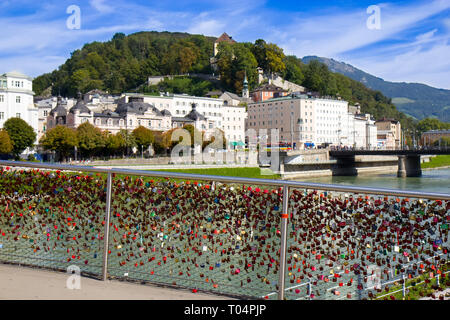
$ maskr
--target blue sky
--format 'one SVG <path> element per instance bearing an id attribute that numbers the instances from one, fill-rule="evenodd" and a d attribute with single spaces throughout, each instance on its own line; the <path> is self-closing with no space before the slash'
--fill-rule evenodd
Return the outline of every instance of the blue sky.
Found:
<path id="1" fill-rule="evenodd" d="M 260 38 L 280 45 L 286 53 L 302 57 L 306 55 L 318 55 L 346 62 L 365 71 L 389 81 L 419 82 L 450 90 L 450 0 L 426 0 L 377 2 L 364 0 L 356 1 L 343 0 L 337 1 L 293 1 L 257 0 L 252 1 L 232 0 L 185 0 L 177 1 L 125 0 L 50 0 L 46 1 L 16 0 L 1 0 L 0 5 L 0 73 L 17 70 L 35 77 L 43 73 L 52 71 L 64 62 L 72 52 L 89 42 L 109 40 L 117 32 L 128 34 L 140 31 L 176 31 L 218 36 L 225 31 L 237 40 L 253 42 Z M 66 11 L 70 5 L 77 5 L 81 11 L 81 28 L 77 30 L 67 29 L 66 22 L 70 15 Z M 380 29 L 369 29 L 366 22 L 372 14 L 367 13 L 367 8 L 375 4 L 380 10 Z"/>

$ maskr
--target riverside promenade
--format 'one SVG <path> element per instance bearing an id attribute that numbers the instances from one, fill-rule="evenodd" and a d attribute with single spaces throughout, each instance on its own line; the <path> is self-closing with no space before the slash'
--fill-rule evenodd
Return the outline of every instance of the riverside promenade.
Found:
<path id="1" fill-rule="evenodd" d="M 219 300 L 232 299 L 227 297 L 218 295 L 210 295 L 197 292 L 197 293 L 182 289 L 175 289 L 114 280 L 101 281 L 85 277 L 81 277 L 81 289 L 67 289 L 66 282 L 70 275 L 66 273 L 41 269 L 35 269 L 21 266 L 0 264 L 0 300 Z"/>

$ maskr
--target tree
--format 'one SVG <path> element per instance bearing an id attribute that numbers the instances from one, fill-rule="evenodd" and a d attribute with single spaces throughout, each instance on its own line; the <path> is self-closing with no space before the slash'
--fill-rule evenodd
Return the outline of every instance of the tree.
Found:
<path id="1" fill-rule="evenodd" d="M 245 44 L 239 43 L 231 44 L 223 42 L 219 44 L 219 52 L 217 56 L 219 69 L 222 85 L 226 88 L 236 93 L 241 93 L 245 74 L 247 75 L 250 88 L 257 83 L 257 69 L 258 64 L 250 49 Z"/>
<path id="2" fill-rule="evenodd" d="M 294 56 L 287 56 L 284 62 L 286 67 L 284 73 L 284 79 L 297 84 L 302 85 L 304 78 L 304 76 L 302 70 L 302 65 L 301 60 Z"/>
<path id="3" fill-rule="evenodd" d="M 76 130 L 76 134 L 78 142 L 79 149 L 83 157 L 92 157 L 99 149 L 103 148 L 105 144 L 104 137 L 100 129 L 95 127 L 91 124 L 88 121 L 78 126 Z"/>
<path id="4" fill-rule="evenodd" d="M 121 148 L 120 148 L 123 154 L 129 155 L 131 148 L 136 147 L 136 142 L 133 135 L 127 130 L 123 129 L 122 129 L 116 134 L 119 135 L 120 135 L 121 144 Z"/>
<path id="5" fill-rule="evenodd" d="M 265 45 L 266 54 L 267 68 L 270 73 L 280 73 L 284 71 L 286 67 L 283 61 L 285 57 L 285 56 L 282 49 L 275 44 L 271 43 Z"/>
<path id="6" fill-rule="evenodd" d="M 26 123 L 23 119 L 17 118 L 9 118 L 4 124 L 4 128 L 7 132 L 12 142 L 13 147 L 12 151 L 16 159 L 20 157 L 19 156 L 24 150 L 28 148 L 32 148 L 36 139 L 36 134 L 31 126 Z"/>
<path id="7" fill-rule="evenodd" d="M 139 127 L 133 130 L 132 134 L 139 149 L 139 150 L 148 149 L 148 148 L 154 141 L 154 137 L 152 131 L 142 126 L 139 126 Z"/>
<path id="8" fill-rule="evenodd" d="M 122 152 L 126 147 L 126 142 L 122 135 L 120 133 L 112 134 L 106 132 L 108 131 L 104 131 L 105 147 L 106 152 L 110 154 L 111 155 L 116 155 Z"/>
<path id="9" fill-rule="evenodd" d="M 168 148 L 167 141 L 165 138 L 164 133 L 160 131 L 152 131 L 152 132 L 154 136 L 154 142 L 153 147 L 156 154 L 160 154 L 165 153 L 165 152 L 167 149 Z"/>
<path id="10" fill-rule="evenodd" d="M 440 120 L 433 118 L 426 118 L 418 122 L 417 127 L 418 130 L 420 134 L 427 131 L 432 130 L 441 130 L 450 129 L 450 124 L 448 123 L 441 122 Z"/>
<path id="11" fill-rule="evenodd" d="M 182 74 L 188 72 L 196 60 L 197 58 L 197 51 L 195 47 L 192 43 L 185 41 L 181 41 L 176 43 L 175 43 L 170 47 L 169 51 L 162 61 L 162 64 L 167 74 Z"/>
<path id="12" fill-rule="evenodd" d="M 207 146 L 211 149 L 226 149 L 227 145 L 227 142 L 224 131 L 220 129 L 216 128 L 213 135 L 212 134 L 209 140 L 207 140 L 203 141 L 202 149 L 205 149 Z M 220 137 L 221 141 L 216 141 L 216 137 Z"/>
<path id="13" fill-rule="evenodd" d="M 0 129 L 0 154 L 7 154 L 11 153 L 13 149 L 13 145 L 8 133 L 6 130 L 2 129 L 1 131 Z"/>
<path id="14" fill-rule="evenodd" d="M 77 135 L 75 130 L 61 125 L 59 125 L 47 131 L 45 135 L 39 141 L 42 146 L 45 150 L 49 150 L 57 152 L 59 160 L 65 161 L 74 149 L 74 147 L 78 145 L 77 140 Z"/>
<path id="15" fill-rule="evenodd" d="M 267 43 L 262 39 L 257 39 L 251 49 L 252 52 L 256 60 L 257 60 L 258 66 L 265 70 L 267 70 L 267 64 L 266 49 L 266 45 Z"/>

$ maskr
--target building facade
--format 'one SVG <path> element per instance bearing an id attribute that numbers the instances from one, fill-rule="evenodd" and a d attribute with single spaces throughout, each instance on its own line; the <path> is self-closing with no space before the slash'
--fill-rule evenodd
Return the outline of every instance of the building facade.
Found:
<path id="1" fill-rule="evenodd" d="M 162 96 L 145 96 L 138 94 L 124 94 L 117 102 L 117 106 L 113 111 L 107 108 L 97 113 L 81 97 L 70 110 L 60 96 L 55 107 L 49 111 L 46 120 L 46 130 L 50 129 L 58 125 L 65 125 L 74 129 L 84 122 L 88 122 L 102 130 L 106 130 L 113 134 L 123 130 L 133 130 L 139 126 L 143 126 L 154 131 L 167 131 L 174 128 L 178 128 L 191 123 L 196 129 L 205 132 L 205 139 L 209 139 L 216 129 L 221 129 L 230 146 L 245 142 L 245 121 L 247 113 L 244 106 L 223 105 L 223 100 L 182 95 Z"/>
<path id="2" fill-rule="evenodd" d="M 129 97 L 138 96 L 142 96 L 145 102 L 153 105 L 160 110 L 167 110 L 174 117 L 184 117 L 190 113 L 192 109 L 192 103 L 196 104 L 196 111 L 207 119 L 198 129 L 206 132 L 206 138 L 208 138 L 208 134 L 217 128 L 222 130 L 228 142 L 232 145 L 239 142 L 243 143 L 245 140 L 245 122 L 247 115 L 245 106 L 233 103 L 233 105 L 225 104 L 223 99 L 192 96 L 182 94 L 178 94 L 155 96 L 145 96 L 134 94 L 125 94 L 122 98 L 125 102 Z"/>
<path id="3" fill-rule="evenodd" d="M 449 139 L 450 137 L 450 130 L 431 130 L 423 133 L 420 139 L 420 144 L 423 146 L 433 146 L 436 142 L 443 138 L 445 138 Z M 441 146 L 446 147 L 450 147 L 450 145 L 446 144 L 446 142 L 441 140 Z"/>
<path id="4" fill-rule="evenodd" d="M 32 78 L 18 72 L 8 72 L 0 76 L 0 126 L 2 129 L 4 124 L 8 119 L 16 117 L 20 118 L 27 122 L 34 130 L 38 135 L 38 108 L 35 106 L 33 101 L 34 93 L 32 89 Z"/>
<path id="5" fill-rule="evenodd" d="M 401 125 L 398 120 L 384 118 L 375 122 L 378 132 L 380 135 L 379 140 L 381 145 L 384 142 L 383 148 L 388 149 L 401 149 L 402 145 L 402 136 Z"/>
<path id="6" fill-rule="evenodd" d="M 292 145 L 297 149 L 301 149 L 320 146 L 331 146 L 366 148 L 376 145 L 376 127 L 369 115 L 356 115 L 349 112 L 348 102 L 343 100 L 299 94 L 292 94 L 288 96 L 248 104 L 248 111 L 247 128 L 256 130 L 259 139 L 265 138 L 260 133 L 262 129 L 267 130 L 267 141 L 273 144 L 278 143 Z M 271 129 L 278 129 L 278 141 L 272 140 Z"/>
<path id="7" fill-rule="evenodd" d="M 286 96 L 288 93 L 288 91 L 283 89 L 283 88 L 276 86 L 272 84 L 266 84 L 262 85 L 250 92 L 251 99 L 255 102 L 259 102 L 274 98 Z"/>

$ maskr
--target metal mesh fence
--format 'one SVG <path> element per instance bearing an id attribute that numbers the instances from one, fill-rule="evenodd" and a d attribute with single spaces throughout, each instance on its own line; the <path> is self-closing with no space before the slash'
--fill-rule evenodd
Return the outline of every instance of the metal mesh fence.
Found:
<path id="1" fill-rule="evenodd" d="M 238 183 L 227 184 L 211 181 L 110 175 L 112 183 L 110 207 L 107 206 L 108 183 L 104 174 L 76 172 L 2 168 L 0 178 L 0 261 L 63 270 L 72 265 L 78 266 L 82 273 L 102 277 L 105 266 L 108 277 L 140 281 L 249 298 L 278 299 L 283 288 L 285 299 L 375 299 L 406 281 L 425 274 L 432 278 L 436 275 L 444 276 L 449 256 L 448 225 L 450 221 L 450 202 L 445 200 L 424 200 L 413 198 L 350 193 Z M 110 213 L 108 240 L 104 238 L 106 225 L 105 214 L 109 209 Z M 105 239 L 108 243 L 108 259 L 105 265 Z M 283 245 L 286 234 L 286 251 Z"/>
<path id="2" fill-rule="evenodd" d="M 325 192 L 294 189 L 290 196 L 290 222 L 288 247 L 286 297 L 292 299 L 312 298 L 317 299 L 361 299 L 375 297 L 381 290 L 385 291 L 389 281 L 402 279 L 403 275 L 415 275 L 421 270 L 430 269 L 438 271 L 447 263 L 449 256 L 448 226 L 450 217 L 449 203 L 444 201 L 427 201 L 416 199 Z M 298 287 L 302 283 L 310 283 L 310 293 L 307 286 Z"/>
<path id="3" fill-rule="evenodd" d="M 105 202 L 105 194 L 104 179 L 94 175 L 82 175 L 66 173 L 34 170 L 2 170 L 0 180 L 0 261 L 64 270 L 71 265 L 77 265 L 85 274 L 100 275 L 102 266 L 102 248 L 104 215 L 98 212 L 104 212 Z"/>

